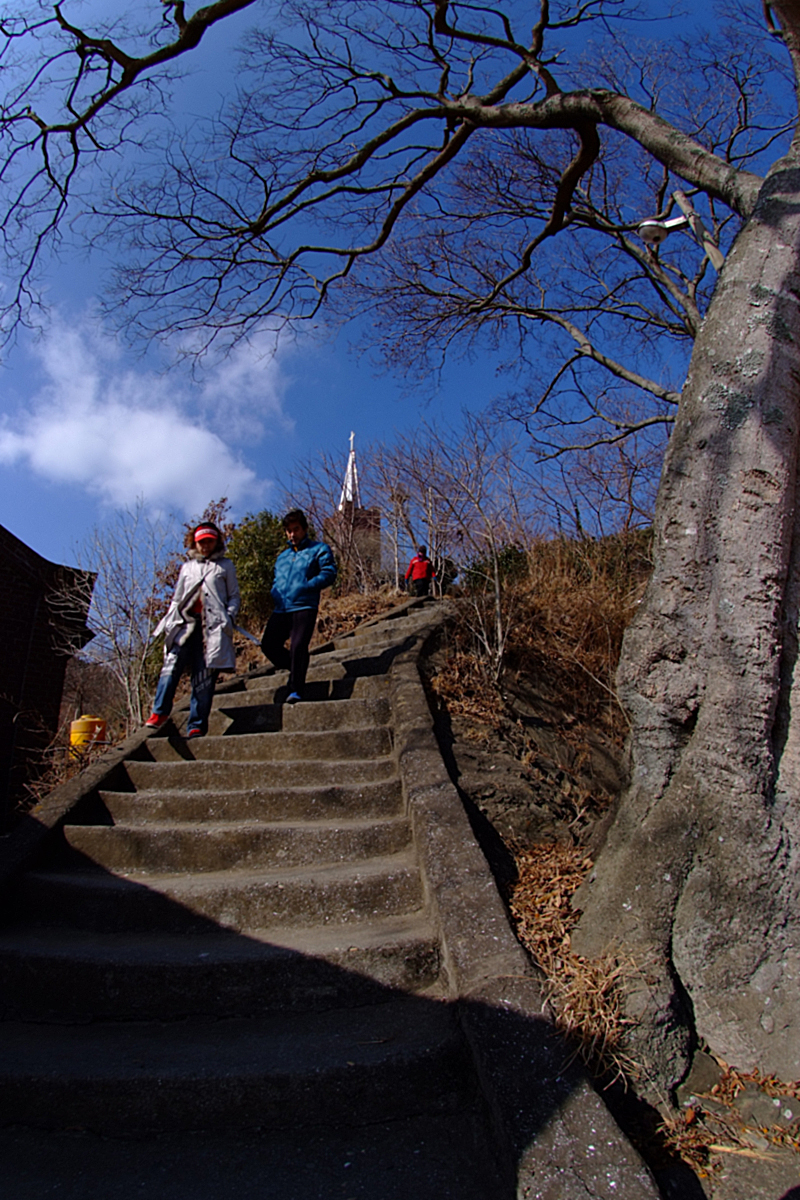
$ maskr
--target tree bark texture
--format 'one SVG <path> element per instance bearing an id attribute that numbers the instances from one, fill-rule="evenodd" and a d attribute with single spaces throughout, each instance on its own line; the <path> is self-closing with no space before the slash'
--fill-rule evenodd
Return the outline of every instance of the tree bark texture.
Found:
<path id="1" fill-rule="evenodd" d="M 800 143 L 797 137 L 790 153 L 773 167 L 760 189 L 756 206 L 729 255 L 698 338 L 662 475 L 656 514 L 655 572 L 626 640 L 617 683 L 632 726 L 632 781 L 593 873 L 577 898 L 584 912 L 573 943 L 578 953 L 594 955 L 613 942 L 630 952 L 637 966 L 627 1011 L 637 1023 L 630 1038 L 652 1081 L 671 1087 L 684 1072 L 696 1033 L 715 1053 L 734 1065 L 800 1079 L 800 917 L 798 868 L 800 775 L 800 681 L 797 677 L 800 528 L 797 473 L 800 414 Z"/>

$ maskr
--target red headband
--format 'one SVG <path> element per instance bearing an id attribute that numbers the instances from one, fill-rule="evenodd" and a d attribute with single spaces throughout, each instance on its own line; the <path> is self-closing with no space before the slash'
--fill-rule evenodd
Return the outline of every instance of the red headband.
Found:
<path id="1" fill-rule="evenodd" d="M 195 531 L 194 538 L 195 542 L 202 540 L 209 539 L 218 540 L 219 535 L 214 528 L 207 526 L 201 526 Z"/>

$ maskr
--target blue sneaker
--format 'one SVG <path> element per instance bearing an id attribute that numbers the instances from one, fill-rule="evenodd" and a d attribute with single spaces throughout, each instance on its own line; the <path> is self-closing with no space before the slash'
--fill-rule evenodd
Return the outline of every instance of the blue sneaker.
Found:
<path id="1" fill-rule="evenodd" d="M 302 697 L 300 693 L 297 692 L 293 692 L 288 695 L 286 699 L 286 703 L 293 704 L 301 701 Z"/>

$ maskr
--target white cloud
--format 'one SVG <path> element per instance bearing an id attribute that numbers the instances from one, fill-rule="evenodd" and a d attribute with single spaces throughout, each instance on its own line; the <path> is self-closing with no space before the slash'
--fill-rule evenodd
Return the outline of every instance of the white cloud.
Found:
<path id="1" fill-rule="evenodd" d="M 203 374 L 199 389 L 199 400 L 209 421 L 217 431 L 225 431 L 225 436 L 236 441 L 247 441 L 260 438 L 268 431 L 278 428 L 288 433 L 294 428 L 294 422 L 283 413 L 282 400 L 290 382 L 283 365 L 294 348 L 288 345 L 282 346 L 280 358 L 275 354 L 275 336 L 266 331 L 239 345 Z"/>
<path id="2" fill-rule="evenodd" d="M 141 496 L 149 507 L 188 513 L 198 512 L 210 499 L 227 495 L 236 509 L 264 504 L 270 485 L 238 456 L 230 444 L 246 439 L 250 448 L 263 437 L 265 419 L 271 427 L 291 427 L 280 408 L 284 380 L 276 359 L 264 357 L 262 348 L 242 349 L 205 372 L 202 386 L 191 386 L 176 374 L 161 375 L 147 367 L 137 371 L 123 365 L 118 345 L 87 320 L 70 326 L 57 322 L 36 349 L 46 381 L 21 412 L 0 424 L 0 463 L 24 465 L 46 480 L 79 485 L 114 507 L 130 505 Z"/>

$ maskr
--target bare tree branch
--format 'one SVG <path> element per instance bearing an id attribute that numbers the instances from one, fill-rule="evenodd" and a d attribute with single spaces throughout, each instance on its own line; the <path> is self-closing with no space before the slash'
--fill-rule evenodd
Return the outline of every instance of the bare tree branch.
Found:
<path id="1" fill-rule="evenodd" d="M 93 190 L 94 171 L 105 154 L 152 144 L 147 123 L 164 118 L 163 90 L 173 66 L 191 54 L 212 27 L 255 7 L 254 0 L 217 0 L 187 17 L 183 3 L 165 4 L 162 22 L 149 31 L 155 46 L 144 52 L 133 34 L 94 31 L 68 18 L 69 0 L 61 0 L 49 21 L 26 14 L 3 23 L 2 32 L 17 51 L 12 78 L 18 81 L 0 117 L 7 153 L 0 180 L 10 188 L 1 227 L 9 256 L 21 264 L 20 283 L 6 317 L 20 319 L 31 300 L 33 273 L 46 247 L 56 245 L 77 187 L 87 229 L 117 236 L 125 258 L 120 308 L 143 333 L 178 328 L 212 331 L 209 336 L 241 337 L 267 316 L 312 316 L 357 263 L 386 247 L 401 218 L 413 222 L 455 162 L 463 159 L 476 136 L 505 130 L 572 131 L 580 144 L 556 187 L 548 221 L 532 238 L 516 270 L 525 271 L 535 250 L 571 223 L 576 186 L 601 153 L 596 130 L 601 126 L 640 146 L 667 170 L 742 216 L 751 211 L 761 178 L 730 159 L 751 114 L 740 86 L 741 112 L 719 153 L 625 92 L 594 86 L 565 87 L 556 77 L 557 35 L 591 21 L 607 23 L 626 11 L 622 0 L 588 0 L 556 21 L 543 1 L 529 37 L 517 36 L 512 15 L 491 7 L 461 8 L 420 0 L 391 0 L 384 19 L 374 20 L 371 7 L 343 3 L 335 9 L 284 8 L 291 29 L 283 41 L 273 32 L 256 35 L 241 81 L 240 118 L 218 124 L 210 152 L 208 135 L 184 148 L 185 172 L 173 155 L 160 182 L 150 158 L 145 179 L 133 161 L 131 179 Z M 45 114 L 61 92 L 62 112 L 54 118 Z M 326 227 L 336 232 L 333 239 L 317 236 Z M 494 281 L 500 290 L 516 276 Z M 35 56 L 26 74 L 24 54 Z"/>

